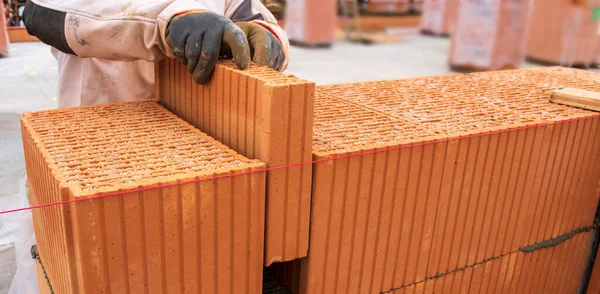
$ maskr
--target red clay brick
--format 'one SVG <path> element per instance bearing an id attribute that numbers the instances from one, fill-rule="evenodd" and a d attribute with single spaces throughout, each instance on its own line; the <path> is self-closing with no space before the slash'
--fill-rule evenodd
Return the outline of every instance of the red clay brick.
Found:
<path id="1" fill-rule="evenodd" d="M 311 157 L 314 92 L 314 83 L 282 74 L 273 70 L 252 65 L 245 71 L 236 70 L 232 62 L 227 62 L 217 65 L 213 78 L 208 85 L 197 85 L 191 79 L 186 67 L 175 60 L 168 59 L 157 65 L 157 90 L 159 102 L 180 117 L 216 139 L 247 157 L 260 159 L 270 167 L 275 167 L 310 161 Z M 265 243 L 265 264 L 291 260 L 306 256 L 308 248 L 308 235 L 310 211 L 311 165 L 301 165 L 267 172 L 267 205 Z"/>
<path id="2" fill-rule="evenodd" d="M 175 293 L 185 291 L 215 293 L 220 292 L 232 293 L 234 283 L 237 291 L 258 293 L 261 289 L 264 225 L 265 172 L 259 172 L 265 165 L 258 161 L 245 158 L 192 127 L 154 102 L 137 102 L 26 113 L 22 119 L 22 126 L 31 203 L 37 205 L 105 195 L 119 191 L 121 195 L 37 209 L 33 211 L 37 245 L 55 293 L 138 293 L 152 291 Z M 220 176 L 251 171 L 255 172 L 228 178 L 213 178 Z M 135 192 L 134 190 L 164 185 L 171 186 Z"/>
<path id="3" fill-rule="evenodd" d="M 287 278 L 302 293 L 376 293 L 411 283 L 496 256 L 506 255 L 522 247 L 546 240 L 591 225 L 598 202 L 597 184 L 600 180 L 600 120 L 595 113 L 549 103 L 550 91 L 565 85 L 592 89 L 597 86 L 595 74 L 583 74 L 576 70 L 551 68 L 542 70 L 538 69 L 327 86 L 317 87 L 313 153 L 316 160 L 340 157 L 336 160 L 319 162 L 313 165 L 313 206 L 308 257 L 288 266 L 287 272 L 300 271 L 295 280 Z M 477 270 L 469 269 L 443 281 L 432 283 L 432 287 L 460 292 L 473 283 L 482 288 L 521 287 L 508 285 L 515 267 L 523 267 L 523 256 L 514 255 Z M 421 291 L 430 288 L 420 283 L 414 289 Z"/>

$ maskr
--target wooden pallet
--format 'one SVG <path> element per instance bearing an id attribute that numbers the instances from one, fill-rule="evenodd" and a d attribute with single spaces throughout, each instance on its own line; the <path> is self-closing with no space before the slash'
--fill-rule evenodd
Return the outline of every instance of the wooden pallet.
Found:
<path id="1" fill-rule="evenodd" d="M 23 42 L 36 42 L 40 40 L 37 37 L 29 35 L 27 32 L 25 27 L 8 27 L 7 29 L 10 42 L 12 43 Z"/>

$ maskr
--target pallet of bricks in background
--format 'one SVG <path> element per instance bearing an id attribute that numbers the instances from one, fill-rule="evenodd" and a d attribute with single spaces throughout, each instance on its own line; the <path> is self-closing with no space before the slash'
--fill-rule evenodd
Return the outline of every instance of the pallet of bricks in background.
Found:
<path id="1" fill-rule="evenodd" d="M 294 1 L 286 1 L 285 10 L 285 30 L 288 36 L 290 43 L 294 45 L 311 48 L 327 48 L 331 46 L 334 41 L 335 30 L 337 23 L 337 10 L 336 1 L 308 0 L 298 0 Z"/>
<path id="2" fill-rule="evenodd" d="M 425 0 L 411 0 L 410 5 L 410 11 L 414 13 L 419 14 L 423 12 L 423 8 Z"/>
<path id="3" fill-rule="evenodd" d="M 582 67 L 596 66 L 600 61 L 600 41 L 598 35 L 598 28 L 600 23 L 595 12 L 600 2 L 575 4 L 574 1 L 551 1 L 543 4 L 533 5 L 529 27 L 526 53 L 529 60 L 536 63 Z"/>
<path id="4" fill-rule="evenodd" d="M 38 269 L 40 290 L 55 293 L 142 293 L 150 291 L 173 293 L 184 288 L 192 292 L 215 293 L 260 293 L 262 285 L 266 171 L 264 163 L 243 157 L 177 117 L 156 103 L 149 101 L 84 107 L 26 113 L 21 120 L 31 205 L 40 206 L 32 211 L 39 259 Z"/>
<path id="5" fill-rule="evenodd" d="M 500 0 L 498 1 L 459 1 L 457 16 L 454 29 L 452 33 L 449 60 L 450 67 L 457 71 L 478 71 L 512 69 L 519 68 L 525 57 L 525 46 L 528 20 L 531 6 L 529 1 L 523 1 L 517 2 L 509 0 Z"/>
<path id="6" fill-rule="evenodd" d="M 265 246 L 265 266 L 275 262 L 287 261 L 306 256 L 308 249 L 308 235 L 310 211 L 312 170 L 310 164 L 302 164 L 312 160 L 311 149 L 312 145 L 314 90 L 314 83 L 283 74 L 273 70 L 252 65 L 246 70 L 237 70 L 231 61 L 217 65 L 211 82 L 206 85 L 196 85 L 188 74 L 186 66 L 173 59 L 168 59 L 158 64 L 156 68 L 158 102 L 194 126 L 247 157 L 258 159 L 266 163 L 269 168 L 277 168 L 267 171 L 267 196 Z"/>
<path id="7" fill-rule="evenodd" d="M 442 36 L 446 37 L 451 35 L 451 32 L 453 32 L 457 16 L 459 0 L 442 0 L 438 1 L 425 1 L 422 12 L 420 25 L 420 29 L 423 34 L 437 36 Z"/>
<path id="8" fill-rule="evenodd" d="M 550 103 L 549 98 L 553 89 L 571 87 L 600 91 L 600 76 L 594 73 L 560 68 L 548 68 L 325 86 L 318 87 L 316 92 L 313 155 L 318 162 L 313 165 L 313 192 L 309 256 L 298 261 L 274 265 L 271 269 L 296 293 L 386 293 L 404 289 L 422 291 L 450 289 L 454 292 L 487 292 L 494 289 L 507 292 L 544 293 L 558 289 L 567 293 L 575 292 L 581 284 L 590 248 L 590 241 L 598 200 L 597 185 L 600 180 L 600 114 Z"/>

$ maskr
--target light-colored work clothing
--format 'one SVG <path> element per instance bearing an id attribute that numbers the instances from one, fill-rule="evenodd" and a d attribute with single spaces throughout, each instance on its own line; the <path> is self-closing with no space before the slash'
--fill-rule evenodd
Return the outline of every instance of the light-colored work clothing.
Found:
<path id="1" fill-rule="evenodd" d="M 58 12 L 56 17 L 50 12 L 51 17 L 64 19 L 64 40 L 53 40 L 62 44 L 58 49 L 53 47 L 52 52 L 58 61 L 59 72 L 58 103 L 60 108 L 107 103 L 154 99 L 154 62 L 167 56 L 173 58 L 165 39 L 165 30 L 171 18 L 178 14 L 193 10 L 206 10 L 227 16 L 234 21 L 250 21 L 261 25 L 270 31 L 279 39 L 286 54 L 286 60 L 281 70 L 287 67 L 289 44 L 286 34 L 278 25 L 276 20 L 259 0 L 168 0 L 100 1 L 78 0 L 73 1 L 55 0 L 33 0 L 34 4 Z M 64 53 L 70 49 L 75 55 Z"/>

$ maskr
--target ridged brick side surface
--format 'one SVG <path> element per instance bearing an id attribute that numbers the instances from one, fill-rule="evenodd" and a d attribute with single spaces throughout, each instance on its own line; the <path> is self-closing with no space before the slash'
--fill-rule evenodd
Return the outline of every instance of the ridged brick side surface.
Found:
<path id="1" fill-rule="evenodd" d="M 459 270 L 448 274 L 399 289 L 390 290 L 385 293 L 414 293 L 421 291 L 428 293 L 538 293 L 577 293 L 581 283 L 590 243 L 590 233 L 582 233 L 554 247 L 541 249 L 533 252 L 515 252 L 487 262 L 478 264 L 463 270 Z"/>
<path id="2" fill-rule="evenodd" d="M 266 163 L 269 168 L 311 161 L 311 156 L 314 96 L 314 83 L 287 76 L 273 70 L 252 65 L 245 71 L 237 70 L 230 61 L 217 65 L 213 78 L 208 85 L 196 85 L 187 72 L 187 67 L 176 60 L 169 59 L 157 64 L 157 92 L 160 103 L 180 117 L 248 158 L 256 158 Z M 306 256 L 308 248 L 308 235 L 310 211 L 311 173 L 311 165 L 302 165 L 289 168 L 267 171 L 267 205 L 265 243 L 265 264 L 269 265 L 273 262 L 286 261 Z"/>
<path id="3" fill-rule="evenodd" d="M 138 102 L 28 113 L 21 119 L 32 206 L 121 192 L 120 195 L 37 209 L 33 212 L 38 249 L 55 293 L 177 293 L 190 291 L 196 293 L 258 293 L 261 289 L 265 198 L 265 176 L 263 163 L 246 159 L 183 121 L 154 102 Z M 221 178 L 232 173 L 246 173 L 233 177 Z"/>
<path id="4" fill-rule="evenodd" d="M 597 184 L 600 176 L 600 120 L 595 113 L 549 103 L 551 90 L 562 86 L 593 87 L 594 76 L 584 75 L 575 70 L 547 69 L 423 78 L 407 80 L 324 86 L 317 88 L 313 153 L 316 160 L 339 158 L 313 164 L 313 192 L 309 255 L 300 262 L 298 281 L 288 279 L 292 285 L 298 285 L 299 293 L 376 293 L 411 283 L 496 256 L 508 254 L 522 247 L 541 242 L 592 224 L 598 202 Z"/>

